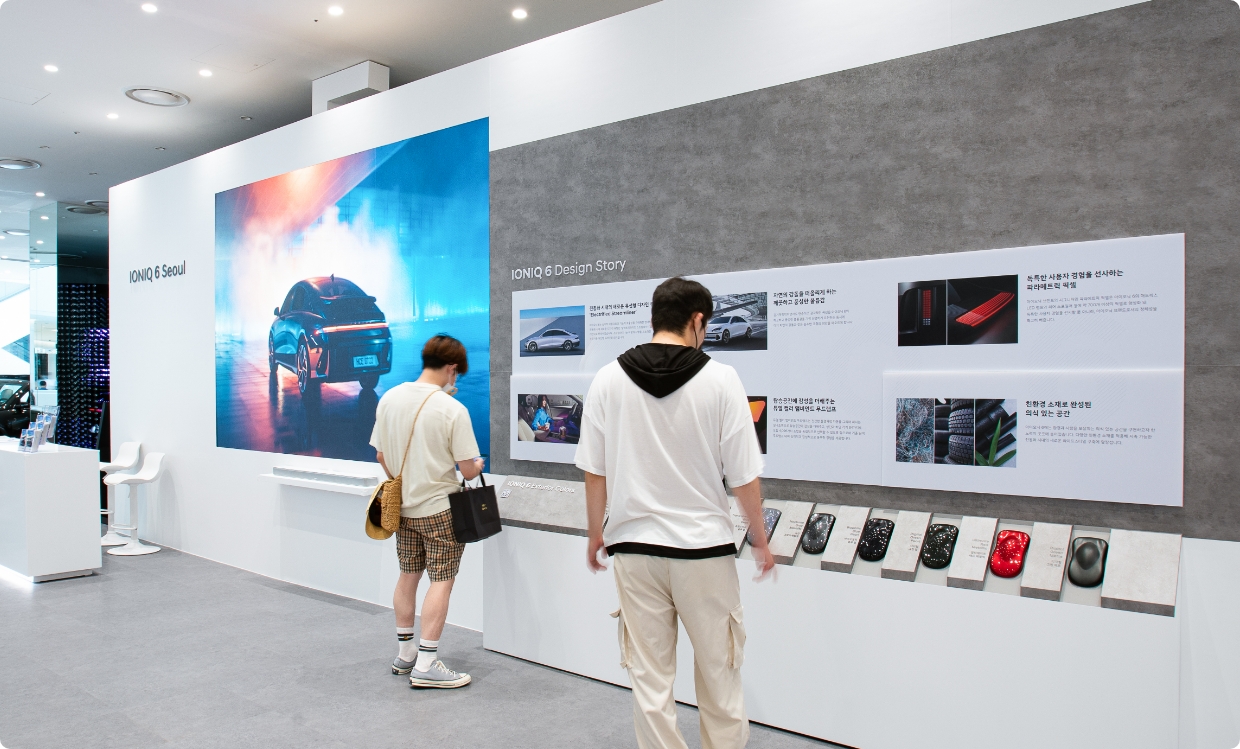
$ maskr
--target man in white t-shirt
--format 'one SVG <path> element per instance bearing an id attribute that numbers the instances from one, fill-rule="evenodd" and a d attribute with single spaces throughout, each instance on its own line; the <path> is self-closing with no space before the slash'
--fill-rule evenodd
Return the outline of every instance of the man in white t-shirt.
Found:
<path id="1" fill-rule="evenodd" d="M 595 571 L 605 569 L 598 557 L 603 546 L 615 559 L 621 663 L 629 672 L 634 699 L 635 728 L 640 749 L 682 749 L 687 746 L 678 729 L 672 688 L 676 670 L 677 619 L 683 623 L 692 643 L 703 749 L 738 749 L 746 744 L 749 733 L 740 676 L 745 638 L 726 481 L 753 529 L 763 529 L 759 476 L 764 466 L 745 391 L 735 369 L 714 361 L 700 350 L 714 306 L 710 291 L 697 282 L 672 277 L 655 290 L 652 303 L 653 342 L 633 348 L 599 371 L 587 395 L 576 463 L 585 473 L 588 520 L 588 566 Z M 764 532 L 749 536 L 761 577 L 774 568 Z"/>
<path id="2" fill-rule="evenodd" d="M 401 522 L 397 534 L 397 554 L 401 572 L 393 598 L 400 652 L 392 664 L 393 674 L 409 674 L 412 687 L 455 688 L 470 683 L 470 675 L 451 671 L 438 658 L 438 644 L 446 619 L 451 592 L 465 546 L 454 539 L 448 495 L 458 490 L 456 470 L 469 480 L 482 473 L 483 466 L 468 410 L 453 397 L 457 377 L 469 370 L 466 349 L 459 340 L 442 334 L 429 339 L 422 350 L 423 370 L 418 380 L 388 389 L 379 402 L 370 444 L 376 448 L 378 460 L 389 476 L 402 476 Z M 416 593 L 423 571 L 429 572 L 430 585 L 423 602 L 420 641 L 414 642 Z"/>

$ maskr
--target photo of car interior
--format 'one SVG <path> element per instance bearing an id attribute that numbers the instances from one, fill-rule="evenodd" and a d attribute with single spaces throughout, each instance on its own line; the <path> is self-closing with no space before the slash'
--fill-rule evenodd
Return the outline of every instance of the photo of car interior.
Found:
<path id="1" fill-rule="evenodd" d="M 28 377 L 0 377 L 0 435 L 12 437 L 20 436 L 21 430 L 29 426 L 30 418 L 30 408 L 32 399 Z"/>
<path id="2" fill-rule="evenodd" d="M 899 283 L 898 288 L 898 346 L 1005 344 L 1018 343 L 1018 276 L 1010 275 L 959 279 Z"/>
<path id="3" fill-rule="evenodd" d="M 567 444 L 577 444 L 580 437 L 580 429 L 584 399 L 583 395 L 570 395 L 522 394 L 517 396 L 518 409 L 517 418 L 517 435 L 519 441 Z"/>
<path id="4" fill-rule="evenodd" d="M 751 414 L 757 435 L 761 451 L 765 455 L 767 451 L 767 396 L 749 396 L 748 401 Z"/>
<path id="5" fill-rule="evenodd" d="M 332 276 L 314 277 L 297 282 L 288 292 L 282 305 L 276 308 L 268 339 L 268 362 L 271 376 L 276 377 L 281 366 L 296 375 L 299 392 L 303 395 L 317 395 L 320 383 L 358 381 L 364 389 L 371 390 L 378 385 L 380 376 L 392 370 L 392 336 L 384 315 L 374 299 L 349 280 Z"/>
<path id="6" fill-rule="evenodd" d="M 945 345 L 947 337 L 946 312 L 947 282 L 943 280 L 900 283 L 898 287 L 898 347 L 913 346 Z"/>
<path id="7" fill-rule="evenodd" d="M 947 345 L 1002 344 L 1018 343 L 1018 276 L 1011 275 L 949 280 L 947 284 Z"/>

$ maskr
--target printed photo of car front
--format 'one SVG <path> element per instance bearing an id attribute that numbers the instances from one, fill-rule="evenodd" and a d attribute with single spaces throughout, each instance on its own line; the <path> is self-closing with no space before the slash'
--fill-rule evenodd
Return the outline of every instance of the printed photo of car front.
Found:
<path id="1" fill-rule="evenodd" d="M 296 283 L 288 292 L 282 305 L 274 310 L 275 318 L 268 337 L 268 359 L 271 375 L 276 376 L 281 365 L 297 377 L 298 390 L 303 395 L 317 395 L 320 384 L 356 381 L 365 389 L 373 389 L 378 385 L 380 376 L 392 370 L 392 337 L 385 316 L 377 305 L 375 297 L 369 296 L 351 281 L 333 276 L 304 279 Z"/>
<path id="2" fill-rule="evenodd" d="M 766 292 L 719 295 L 713 297 L 715 311 L 707 322 L 704 339 L 703 351 L 720 351 L 767 350 L 767 296 Z"/>

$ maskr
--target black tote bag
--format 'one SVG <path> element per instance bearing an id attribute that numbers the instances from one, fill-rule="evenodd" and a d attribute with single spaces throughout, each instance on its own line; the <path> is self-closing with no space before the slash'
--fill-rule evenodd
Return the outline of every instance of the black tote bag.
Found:
<path id="1" fill-rule="evenodd" d="M 486 484 L 485 478 L 480 475 L 481 485 L 477 487 L 470 487 L 462 480 L 462 490 L 448 495 L 451 509 L 453 532 L 458 543 L 469 543 L 479 541 L 498 534 L 502 529 L 498 504 L 494 487 Z"/>

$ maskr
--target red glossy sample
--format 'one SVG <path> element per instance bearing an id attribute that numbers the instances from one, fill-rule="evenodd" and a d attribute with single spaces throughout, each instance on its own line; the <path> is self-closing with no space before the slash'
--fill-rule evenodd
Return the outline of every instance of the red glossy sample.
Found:
<path id="1" fill-rule="evenodd" d="M 1024 557 L 1030 541 L 1030 536 L 1026 533 L 1014 530 L 1001 530 L 998 535 L 994 551 L 991 557 L 990 566 L 992 573 L 999 577 L 1010 578 L 1019 575 L 1023 567 Z"/>

